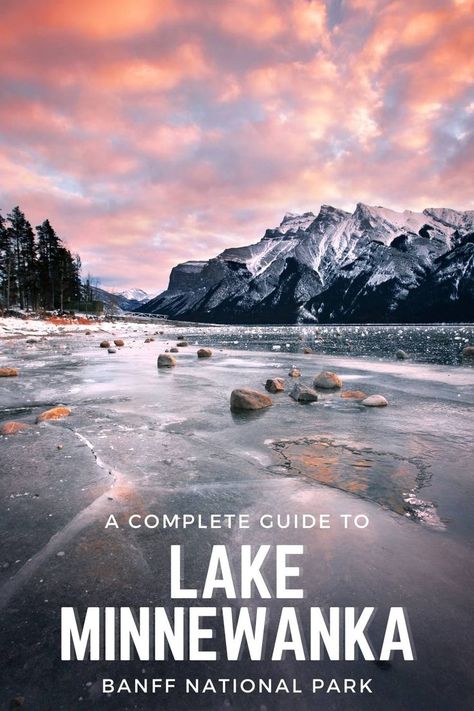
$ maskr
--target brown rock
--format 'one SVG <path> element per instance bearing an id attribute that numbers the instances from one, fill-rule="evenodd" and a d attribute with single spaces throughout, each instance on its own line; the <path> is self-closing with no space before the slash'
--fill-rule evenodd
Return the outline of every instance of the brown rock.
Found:
<path id="1" fill-rule="evenodd" d="M 300 383 L 296 383 L 293 388 L 289 394 L 293 399 L 299 402 L 314 402 L 318 400 L 318 396 L 317 392 L 313 389 Z"/>
<path id="2" fill-rule="evenodd" d="M 0 370 L 0 377 L 14 377 L 19 375 L 19 371 L 17 368 L 7 367 L 1 367 Z"/>
<path id="3" fill-rule="evenodd" d="M 208 358 L 212 357 L 212 350 L 209 348 L 199 348 L 197 352 L 197 357 L 200 358 Z"/>
<path id="4" fill-rule="evenodd" d="M 179 351 L 180 350 L 176 347 L 172 347 L 170 350 L 171 353 L 178 353 Z"/>
<path id="5" fill-rule="evenodd" d="M 171 354 L 163 353 L 158 356 L 157 364 L 158 368 L 168 368 L 176 366 L 177 362 L 175 358 Z"/>
<path id="6" fill-rule="evenodd" d="M 327 389 L 334 389 L 341 388 L 343 383 L 340 377 L 336 374 L 332 372 L 328 371 L 323 371 L 317 375 L 313 382 L 314 388 Z"/>
<path id="7" fill-rule="evenodd" d="M 362 401 L 362 405 L 369 407 L 385 407 L 389 404 L 386 398 L 379 394 L 375 394 L 366 398 Z"/>
<path id="8" fill-rule="evenodd" d="M 303 349 L 303 353 L 305 354 L 309 354 L 313 353 L 313 350 L 309 347 L 304 347 Z"/>
<path id="9" fill-rule="evenodd" d="M 25 423 L 13 421 L 9 421 L 3 423 L 0 427 L 0 433 L 3 435 L 12 435 L 27 430 L 30 426 Z"/>
<path id="10" fill-rule="evenodd" d="M 89 336 L 89 334 L 90 336 L 92 332 L 90 330 L 86 330 L 85 333 L 85 335 Z"/>
<path id="11" fill-rule="evenodd" d="M 105 349 L 106 348 L 108 349 L 110 346 L 110 342 L 106 340 L 105 340 L 100 343 L 100 347 Z"/>
<path id="12" fill-rule="evenodd" d="M 155 339 L 153 337 L 149 337 L 147 338 L 146 338 L 144 342 L 147 343 L 153 342 Z"/>
<path id="13" fill-rule="evenodd" d="M 248 388 L 240 388 L 232 391 L 230 399 L 230 407 L 232 411 L 250 411 L 263 409 L 268 407 L 273 404 L 270 397 L 256 390 Z"/>
<path id="14" fill-rule="evenodd" d="M 470 358 L 474 358 L 474 345 L 469 345 L 464 347 L 462 351 L 462 356 Z"/>
<path id="15" fill-rule="evenodd" d="M 188 346 L 188 342 L 184 340 L 180 340 L 176 345 L 179 347 L 184 347 Z"/>
<path id="16" fill-rule="evenodd" d="M 117 347 L 123 347 L 124 345 L 124 341 L 121 339 L 116 339 L 115 338 L 114 343 Z"/>
<path id="17" fill-rule="evenodd" d="M 296 378 L 301 377 L 301 373 L 299 369 L 295 368 L 291 368 L 288 374 L 291 377 Z"/>
<path id="18" fill-rule="evenodd" d="M 55 420 L 61 419 L 67 417 L 71 414 L 71 409 L 67 407 L 63 406 L 57 406 L 40 414 L 36 419 L 37 423 L 44 421 Z"/>
<path id="19" fill-rule="evenodd" d="M 367 396 L 368 395 L 364 392 L 359 390 L 348 390 L 342 392 L 341 395 L 342 398 L 347 399 L 364 400 Z"/>
<path id="20" fill-rule="evenodd" d="M 281 392 L 285 390 L 284 381 L 282 378 L 269 378 L 265 384 L 265 388 L 268 392 L 273 393 Z"/>

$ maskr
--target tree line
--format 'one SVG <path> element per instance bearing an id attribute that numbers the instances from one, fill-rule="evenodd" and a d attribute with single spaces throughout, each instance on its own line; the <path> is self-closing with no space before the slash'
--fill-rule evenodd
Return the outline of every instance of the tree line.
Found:
<path id="1" fill-rule="evenodd" d="M 4 217 L 0 212 L 0 301 L 5 309 L 17 305 L 22 309 L 30 309 L 63 310 L 71 304 L 81 301 L 81 261 L 79 255 L 70 252 L 47 219 L 34 228 L 17 205 Z"/>

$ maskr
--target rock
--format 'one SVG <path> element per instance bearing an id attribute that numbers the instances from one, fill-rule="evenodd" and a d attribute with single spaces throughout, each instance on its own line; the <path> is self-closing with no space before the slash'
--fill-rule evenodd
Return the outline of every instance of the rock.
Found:
<path id="1" fill-rule="evenodd" d="M 291 377 L 296 378 L 301 377 L 301 373 L 299 369 L 295 368 L 291 368 L 288 374 Z"/>
<path id="2" fill-rule="evenodd" d="M 44 421 L 55 420 L 61 419 L 67 417 L 71 414 L 71 409 L 67 407 L 63 406 L 57 406 L 40 414 L 36 419 L 37 423 Z"/>
<path id="3" fill-rule="evenodd" d="M 29 344 L 34 344 L 39 343 L 39 339 L 35 338 L 28 338 L 27 340 L 26 338 L 26 343 Z"/>
<path id="4" fill-rule="evenodd" d="M 117 352 L 115 348 L 108 348 L 108 352 L 109 354 L 113 354 Z"/>
<path id="5" fill-rule="evenodd" d="M 147 338 L 146 338 L 144 342 L 147 343 L 153 342 L 155 339 L 153 337 L 149 337 Z"/>
<path id="6" fill-rule="evenodd" d="M 86 330 L 85 333 L 86 337 L 87 336 L 91 335 L 92 332 L 90 330 Z"/>
<path id="7" fill-rule="evenodd" d="M 314 402 L 318 400 L 318 396 L 317 392 L 313 389 L 300 383 L 296 383 L 293 388 L 289 394 L 293 399 L 299 402 Z"/>
<path id="8" fill-rule="evenodd" d="M 395 355 L 398 360 L 404 360 L 408 358 L 408 355 L 404 350 L 400 349 L 396 351 Z"/>
<path id="9" fill-rule="evenodd" d="M 336 374 L 332 372 L 328 371 L 324 371 L 319 373 L 314 380 L 313 384 L 315 388 L 326 389 L 334 389 L 341 388 L 343 383 L 340 377 Z"/>
<path id="10" fill-rule="evenodd" d="M 108 349 L 110 346 L 110 342 L 105 340 L 100 343 L 100 347 L 105 349 L 106 348 Z"/>
<path id="11" fill-rule="evenodd" d="M 188 346 L 188 342 L 184 340 L 182 340 L 176 343 L 177 347 L 184 347 Z"/>
<path id="12" fill-rule="evenodd" d="M 121 339 L 116 339 L 115 338 L 114 343 L 117 347 L 123 347 L 124 345 L 124 341 Z"/>
<path id="13" fill-rule="evenodd" d="M 362 400 L 362 405 L 369 407 L 385 407 L 389 404 L 386 398 L 379 394 L 374 394 Z"/>
<path id="14" fill-rule="evenodd" d="M 474 345 L 469 345 L 464 347 L 462 351 L 462 356 L 470 358 L 474 358 Z"/>
<path id="15" fill-rule="evenodd" d="M 10 707 L 11 709 L 15 709 L 19 708 L 23 706 L 25 702 L 25 697 L 21 696 L 22 695 L 18 695 L 11 699 L 10 703 Z"/>
<path id="16" fill-rule="evenodd" d="M 212 350 L 209 348 L 199 348 L 197 352 L 197 357 L 200 358 L 208 358 L 212 357 Z"/>
<path id="17" fill-rule="evenodd" d="M 179 351 L 180 350 L 176 347 L 172 347 L 170 350 L 171 353 L 178 353 Z"/>
<path id="18" fill-rule="evenodd" d="M 158 356 L 157 364 L 158 368 L 167 368 L 176 366 L 177 362 L 175 358 L 171 354 L 163 353 Z"/>
<path id="19" fill-rule="evenodd" d="M 313 353 L 313 350 L 309 347 L 304 347 L 303 349 L 303 353 L 305 354 L 309 354 Z"/>
<path id="20" fill-rule="evenodd" d="M 273 393 L 281 392 L 285 390 L 284 381 L 282 378 L 269 378 L 265 384 L 265 388 L 268 392 Z"/>
<path id="21" fill-rule="evenodd" d="M 232 411 L 250 411 L 263 409 L 272 405 L 273 403 L 270 397 L 256 390 L 248 388 L 240 388 L 232 391 L 230 399 L 230 407 Z"/>
<path id="22" fill-rule="evenodd" d="M 177 338 L 177 340 L 184 340 L 185 336 L 184 338 L 184 335 L 178 335 Z"/>
<path id="23" fill-rule="evenodd" d="M 14 377 L 19 375 L 19 371 L 17 368 L 7 367 L 0 367 L 0 377 Z"/>
<path id="24" fill-rule="evenodd" d="M 27 430 L 30 426 L 25 423 L 14 421 L 3 422 L 0 428 L 0 433 L 3 435 L 12 435 Z"/>
<path id="25" fill-rule="evenodd" d="M 346 390 L 348 391 L 343 391 L 341 394 L 341 398 L 348 399 L 363 400 L 363 399 L 367 398 L 367 394 L 365 392 L 358 390 Z"/>

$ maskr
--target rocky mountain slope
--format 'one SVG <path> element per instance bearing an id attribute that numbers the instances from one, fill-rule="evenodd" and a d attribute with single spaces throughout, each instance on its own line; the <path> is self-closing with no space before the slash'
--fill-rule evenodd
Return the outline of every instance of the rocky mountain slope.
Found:
<path id="1" fill-rule="evenodd" d="M 150 300 L 150 296 L 147 293 L 140 289 L 130 289 L 126 291 L 118 293 L 113 293 L 98 287 L 92 287 L 92 293 L 95 299 L 102 302 L 107 308 L 112 310 L 133 311 Z"/>
<path id="2" fill-rule="evenodd" d="M 332 323 L 472 321 L 474 313 L 474 211 L 461 212 L 445 208 L 431 208 L 419 213 L 407 210 L 400 212 L 359 203 L 352 214 L 327 205 L 322 206 L 317 216 L 310 212 L 299 215 L 287 214 L 279 226 L 268 230 L 259 242 L 245 247 L 229 248 L 210 261 L 180 263 L 171 272 L 168 289 L 150 301 L 138 307 L 139 312 L 163 314 L 175 319 L 222 323 Z"/>

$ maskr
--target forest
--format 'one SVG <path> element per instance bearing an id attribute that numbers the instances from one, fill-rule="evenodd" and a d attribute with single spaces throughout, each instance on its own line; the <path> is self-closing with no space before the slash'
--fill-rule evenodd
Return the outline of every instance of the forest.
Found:
<path id="1" fill-rule="evenodd" d="M 78 254 L 72 254 L 47 219 L 34 229 L 19 206 L 15 206 L 5 217 L 0 212 L 0 304 L 4 309 L 19 308 L 23 310 L 62 310 L 69 309 L 80 302 L 83 296 L 80 276 L 81 270 L 81 261 Z"/>

